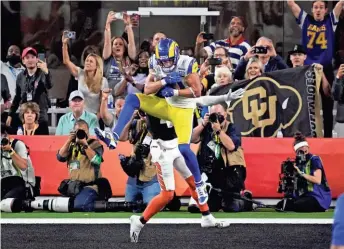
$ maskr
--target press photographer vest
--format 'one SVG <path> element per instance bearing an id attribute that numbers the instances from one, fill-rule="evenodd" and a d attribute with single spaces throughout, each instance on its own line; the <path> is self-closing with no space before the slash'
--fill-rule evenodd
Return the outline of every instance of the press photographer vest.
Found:
<path id="1" fill-rule="evenodd" d="M 75 143 L 71 143 L 69 148 L 70 152 L 67 162 L 68 162 L 69 176 L 69 180 L 78 180 L 85 183 L 89 183 L 94 181 L 102 176 L 100 169 L 100 167 L 95 167 L 91 164 L 91 160 L 85 155 Z M 97 140 L 93 139 L 89 139 L 88 142 L 90 148 L 94 150 L 100 147 L 101 145 Z M 88 187 L 90 187 L 97 191 L 98 191 L 97 185 L 92 185 Z"/>
<path id="2" fill-rule="evenodd" d="M 320 169 L 322 173 L 321 181 L 321 185 L 323 185 L 325 191 L 330 191 L 329 185 L 327 180 L 323 166 L 323 164 L 321 158 L 313 154 L 307 162 L 304 171 L 305 174 L 311 175 L 311 167 L 312 159 L 316 157 L 318 157 L 321 162 L 322 166 L 322 168 Z M 308 192 L 313 192 L 314 190 L 314 183 L 307 181 L 307 188 Z"/>
<path id="3" fill-rule="evenodd" d="M 221 155 L 223 160 L 225 164 L 225 166 L 231 166 L 240 165 L 246 167 L 246 164 L 243 151 L 243 149 L 240 145 L 235 151 L 231 151 L 227 150 L 224 146 L 221 146 Z M 228 128 L 229 124 L 227 121 L 227 123 L 222 129 L 222 131 L 226 133 L 226 132 Z"/>
<path id="4" fill-rule="evenodd" d="M 148 132 L 148 128 L 146 123 L 144 120 L 140 119 L 135 122 L 134 123 L 134 127 L 131 127 L 131 129 L 129 133 L 129 139 L 130 141 L 134 141 L 136 142 L 134 146 L 136 147 L 137 144 L 147 143 L 151 143 L 147 141 L 150 140 L 151 142 L 152 137 L 150 133 Z M 152 180 L 156 175 L 156 169 L 154 164 L 152 164 L 151 159 L 151 154 L 149 154 L 148 157 L 143 160 L 144 162 L 143 168 L 141 169 L 137 178 L 139 181 L 144 182 L 148 182 Z M 134 150 L 135 152 L 135 147 Z"/>
<path id="5" fill-rule="evenodd" d="M 18 151 L 18 147 L 21 142 L 26 148 L 28 152 L 27 155 L 27 168 L 26 170 L 22 170 L 14 164 L 9 152 L 2 152 L 1 155 L 1 179 L 8 177 L 14 176 L 18 176 L 23 178 L 26 183 L 27 187 L 31 186 L 32 187 L 36 186 L 35 185 L 35 175 L 31 160 L 29 156 L 29 148 L 21 141 L 17 139 L 13 139 L 11 143 L 11 146 L 14 151 Z"/>

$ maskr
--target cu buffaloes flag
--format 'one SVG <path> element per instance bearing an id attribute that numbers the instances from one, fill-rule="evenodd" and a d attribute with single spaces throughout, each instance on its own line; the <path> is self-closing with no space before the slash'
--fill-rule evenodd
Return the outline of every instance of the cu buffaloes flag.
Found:
<path id="1" fill-rule="evenodd" d="M 228 110 L 230 119 L 241 132 L 242 136 L 265 137 L 273 137 L 277 135 L 278 130 L 282 131 L 284 137 L 292 137 L 295 131 L 301 131 L 305 136 L 312 137 L 322 137 L 322 119 L 320 115 L 321 101 L 319 90 L 320 86 L 321 76 L 312 66 L 306 66 L 304 67 L 287 69 L 264 74 L 254 79 L 237 82 L 228 86 L 217 88 L 212 91 L 210 95 L 218 95 L 227 93 L 231 89 L 244 88 L 246 91 L 242 99 L 232 101 Z"/>

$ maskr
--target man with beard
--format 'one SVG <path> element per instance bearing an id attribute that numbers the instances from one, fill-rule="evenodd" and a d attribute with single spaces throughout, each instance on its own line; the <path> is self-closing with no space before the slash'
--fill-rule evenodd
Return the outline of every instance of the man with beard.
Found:
<path id="1" fill-rule="evenodd" d="M 6 58 L 7 62 L 5 63 L 1 61 L 1 90 L 4 95 L 1 100 L 1 120 L 7 120 L 9 110 L 12 104 L 13 99 L 15 94 L 17 76 L 23 71 L 25 70 L 21 63 L 20 48 L 15 45 L 11 45 L 8 49 Z M 16 114 L 12 123 L 12 127 L 15 129 L 21 123 L 18 116 Z"/>
<path id="2" fill-rule="evenodd" d="M 207 46 L 202 49 L 202 43 L 208 40 L 203 38 L 204 31 L 198 35 L 196 39 L 195 54 L 196 57 L 208 58 L 213 56 L 214 51 L 216 47 L 225 47 L 228 51 L 230 59 L 234 70 L 239 62 L 240 58 L 246 54 L 250 46 L 243 35 L 244 31 L 245 31 L 244 22 L 240 17 L 233 17 L 229 25 L 229 38 L 213 42 L 208 46 Z"/>
<path id="3" fill-rule="evenodd" d="M 7 62 L 5 63 L 4 64 L 1 60 L 1 74 L 3 74 L 6 80 L 8 89 L 9 89 L 9 93 L 12 99 L 8 100 L 9 101 L 4 100 L 4 103 L 0 103 L 5 105 L 7 107 L 4 109 L 8 110 L 10 106 L 11 105 L 10 100 L 13 100 L 15 94 L 16 80 L 17 77 L 20 72 L 24 71 L 25 68 L 22 66 L 21 62 L 20 49 L 19 47 L 15 45 L 11 45 L 8 49 L 7 55 L 6 58 Z"/>
<path id="4" fill-rule="evenodd" d="M 19 74 L 16 79 L 16 87 L 15 94 L 13 98 L 13 102 L 10 110 L 9 115 L 6 121 L 6 126 L 11 126 L 13 116 L 14 116 L 19 106 L 23 103 L 32 101 L 37 103 L 40 108 L 40 118 L 39 122 L 48 122 L 48 116 L 47 112 L 49 107 L 48 90 L 52 88 L 52 84 L 51 75 L 49 71 L 45 62 L 38 59 L 37 57 L 38 55 L 36 50 L 32 47 L 28 47 L 23 50 L 22 55 L 23 64 L 26 66 L 26 69 Z"/>

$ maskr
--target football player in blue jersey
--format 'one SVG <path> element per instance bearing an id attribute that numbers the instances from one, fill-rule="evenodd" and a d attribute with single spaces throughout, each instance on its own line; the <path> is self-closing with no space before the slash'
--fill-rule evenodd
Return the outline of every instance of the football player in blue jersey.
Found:
<path id="1" fill-rule="evenodd" d="M 145 94 L 128 94 L 117 124 L 112 133 L 105 132 L 98 129 L 95 131 L 99 139 L 103 140 L 107 144 L 110 149 L 114 149 L 119 138 L 125 126 L 129 121 L 136 109 L 140 109 L 150 115 L 173 123 L 178 139 L 179 149 L 195 179 L 199 203 L 202 205 L 207 202 L 208 196 L 205 190 L 205 185 L 202 180 L 197 160 L 195 155 L 190 148 L 190 142 L 193 126 L 193 116 L 196 105 L 195 98 L 199 97 L 201 92 L 201 84 L 199 76 L 197 73 L 198 65 L 194 58 L 187 56 L 179 55 L 179 46 L 174 40 L 166 38 L 160 41 L 156 47 L 155 52 L 155 59 L 153 67 L 154 71 L 147 76 L 145 87 Z M 230 92 L 227 101 L 242 97 L 244 90 L 240 89 L 235 92 Z"/>

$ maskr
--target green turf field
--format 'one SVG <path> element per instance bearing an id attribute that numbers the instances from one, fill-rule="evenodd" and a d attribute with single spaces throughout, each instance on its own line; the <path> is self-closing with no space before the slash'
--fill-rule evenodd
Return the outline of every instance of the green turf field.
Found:
<path id="1" fill-rule="evenodd" d="M 287 212 L 283 213 L 277 212 L 271 209 L 260 209 L 253 212 L 229 213 L 225 213 L 221 212 L 213 213 L 216 218 L 287 218 L 305 218 L 303 219 L 312 218 L 333 218 L 333 209 L 326 212 L 318 213 L 301 213 Z M 129 212 L 119 212 L 91 213 L 61 213 L 38 211 L 34 211 L 36 212 L 28 213 L 23 212 L 19 213 L 1 213 L 1 218 L 128 218 L 133 214 Z M 153 218 L 199 218 L 201 214 L 192 214 L 184 210 L 177 212 L 161 212 Z"/>

